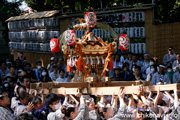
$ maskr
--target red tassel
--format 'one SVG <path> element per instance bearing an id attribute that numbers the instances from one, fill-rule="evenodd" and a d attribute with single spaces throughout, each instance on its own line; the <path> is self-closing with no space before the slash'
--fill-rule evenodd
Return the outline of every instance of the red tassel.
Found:
<path id="1" fill-rule="evenodd" d="M 81 57 L 79 57 L 77 63 L 77 67 L 78 71 L 81 71 L 82 73 L 82 68 Z"/>
<path id="2" fill-rule="evenodd" d="M 109 58 L 110 60 L 108 63 L 109 70 L 113 70 L 113 61 L 112 57 Z"/>

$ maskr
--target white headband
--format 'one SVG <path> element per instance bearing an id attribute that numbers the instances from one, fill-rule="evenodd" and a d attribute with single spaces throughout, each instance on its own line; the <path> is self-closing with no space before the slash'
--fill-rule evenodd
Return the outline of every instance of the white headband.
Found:
<path id="1" fill-rule="evenodd" d="M 69 104 L 67 103 L 62 104 L 67 107 L 75 108 L 77 106 L 75 105 Z"/>
<path id="2" fill-rule="evenodd" d="M 159 67 L 166 68 L 164 65 L 159 65 Z"/>

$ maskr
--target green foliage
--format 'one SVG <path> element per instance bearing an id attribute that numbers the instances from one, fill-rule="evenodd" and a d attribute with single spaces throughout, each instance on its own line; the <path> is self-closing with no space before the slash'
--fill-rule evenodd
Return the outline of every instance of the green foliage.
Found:
<path id="1" fill-rule="evenodd" d="M 20 4 L 20 2 L 15 2 L 11 3 L 6 1 L 7 0 L 1 0 L 0 3 L 0 12 L 1 20 L 5 20 L 10 17 L 13 16 L 19 15 L 20 11 L 21 12 L 19 8 L 18 7 Z"/>
<path id="2" fill-rule="evenodd" d="M 46 1 L 48 0 L 24 0 L 28 5 L 30 7 L 34 10 L 39 11 L 46 11 L 56 9 L 54 7 L 57 5 L 52 3 L 53 4 L 47 4 Z M 53 1 L 55 0 L 51 0 Z"/>
<path id="3" fill-rule="evenodd" d="M 91 6 L 94 9 L 100 9 L 102 4 L 102 8 L 119 7 L 123 5 L 123 0 L 29 0 L 25 0 L 31 8 L 32 7 L 34 10 L 41 11 L 51 10 L 54 9 L 63 10 L 64 13 L 69 12 L 87 11 Z M 180 0 L 154 0 L 155 5 L 154 8 L 154 23 L 157 24 L 164 23 L 179 22 L 180 20 Z M 147 4 L 151 4 L 152 2 L 152 0 L 124 0 L 125 1 L 124 5 L 127 6 L 139 5 Z M 142 6 L 138 6 L 140 7 Z"/>
<path id="4" fill-rule="evenodd" d="M 1 16 L 0 20 L 2 20 L 2 23 L 5 28 L 6 28 L 3 33 L 3 35 L 4 39 L 8 41 L 8 33 L 7 22 L 4 21 L 10 17 L 14 16 L 18 16 L 20 14 L 21 10 L 19 8 L 20 2 L 13 2 L 11 3 L 6 1 L 8 0 L 0 0 L 0 16 Z"/>
<path id="5" fill-rule="evenodd" d="M 155 0 L 155 5 L 156 3 L 154 10 L 155 23 L 157 24 L 162 23 L 169 23 L 174 21 L 174 18 L 173 17 L 176 10 L 177 12 L 177 8 L 175 8 L 174 7 L 176 2 L 176 0 Z M 174 8 L 174 12 L 173 9 L 173 7 Z M 178 14 L 179 13 L 175 14 L 178 15 Z"/>
<path id="6" fill-rule="evenodd" d="M 5 20 L 12 16 L 16 16 L 20 14 L 20 12 L 21 12 L 19 8 L 20 2 L 16 2 L 10 3 L 6 1 L 8 0 L 0 0 L 0 14 L 1 18 L 0 16 L 0 21 L 2 21 L 2 26 L 6 29 L 2 32 L 4 33 L 2 34 L 4 39 L 6 42 L 4 47 L 3 48 L 3 51 L 5 53 L 1 58 L 0 56 L 0 61 L 4 60 L 7 56 L 5 54 L 9 55 L 8 54 L 8 50 L 7 52 L 6 49 L 4 49 L 5 48 L 8 48 L 8 41 L 9 41 L 8 37 L 8 33 L 7 22 L 5 22 Z"/>

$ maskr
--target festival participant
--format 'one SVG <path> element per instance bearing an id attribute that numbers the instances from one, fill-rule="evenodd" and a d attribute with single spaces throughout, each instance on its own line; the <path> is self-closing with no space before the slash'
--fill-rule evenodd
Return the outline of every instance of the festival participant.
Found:
<path id="1" fill-rule="evenodd" d="M 132 66 L 134 65 L 141 66 L 141 64 L 139 60 L 137 59 L 137 55 L 135 54 L 132 55 L 132 60 L 129 64 L 129 70 L 132 70 Z"/>
<path id="2" fill-rule="evenodd" d="M 50 112 L 54 112 L 58 110 L 61 106 L 61 102 L 59 98 L 56 94 L 52 93 L 51 93 L 47 95 L 45 99 L 46 109 L 48 109 L 46 113 L 47 117 Z"/>
<path id="3" fill-rule="evenodd" d="M 27 91 L 25 90 L 27 89 L 18 82 L 15 87 L 14 89 L 15 97 L 12 97 L 11 102 L 11 108 L 14 112 L 15 110 L 16 106 L 19 102 L 20 104 L 19 98 L 18 98 L 20 93 L 23 91 Z"/>
<path id="4" fill-rule="evenodd" d="M 54 57 L 53 63 L 50 68 L 50 72 L 49 70 L 50 73 L 53 72 L 53 65 L 58 65 L 58 59 L 59 61 L 58 57 Z"/>
<path id="5" fill-rule="evenodd" d="M 123 65 L 124 59 L 122 59 L 123 61 L 121 61 L 120 56 L 121 55 L 117 54 L 115 60 L 114 62 L 113 60 L 113 68 L 117 68 L 118 67 L 122 68 Z"/>
<path id="6" fill-rule="evenodd" d="M 64 77 L 66 78 L 68 76 L 68 72 L 65 71 L 67 71 L 67 67 L 65 63 L 64 64 L 64 59 L 61 55 L 58 60 L 58 65 L 57 63 L 59 71 L 61 69 L 63 69 L 65 72 Z"/>
<path id="7" fill-rule="evenodd" d="M 114 73 L 115 73 L 114 77 L 111 79 L 114 81 L 123 81 L 124 80 L 122 75 L 124 74 L 121 74 L 121 69 L 122 68 L 118 67 L 114 69 Z"/>
<path id="8" fill-rule="evenodd" d="M 124 98 L 125 94 L 125 90 L 121 88 L 118 94 L 119 99 L 120 103 L 119 108 L 116 114 L 114 115 L 113 116 L 113 111 L 111 107 L 105 106 L 103 110 L 102 108 L 102 112 L 100 109 L 101 116 L 101 120 L 107 119 L 108 120 L 122 120 L 120 119 L 125 120 L 131 120 L 131 116 L 130 115 L 127 110 L 127 106 L 124 100 L 125 96 Z M 129 115 L 130 116 L 123 116 L 125 115 Z"/>
<path id="9" fill-rule="evenodd" d="M 130 63 L 132 60 L 132 53 L 130 52 L 129 51 L 127 57 L 124 62 L 125 64 L 126 62 L 130 64 Z"/>
<path id="10" fill-rule="evenodd" d="M 65 72 L 64 69 L 60 69 L 62 70 L 59 70 L 60 77 L 56 79 L 56 82 L 68 82 L 66 78 L 64 76 Z"/>
<path id="11" fill-rule="evenodd" d="M 33 116 L 39 120 L 47 120 L 47 118 L 46 111 L 47 111 L 46 107 L 43 107 L 43 102 L 40 97 L 36 96 L 34 96 L 31 101 L 31 102 L 33 105 L 34 106 L 31 112 Z"/>
<path id="12" fill-rule="evenodd" d="M 54 63 L 54 57 L 52 57 L 50 58 L 50 62 L 47 66 L 47 69 L 50 75 L 51 71 L 50 70 Z"/>
<path id="13" fill-rule="evenodd" d="M 170 78 L 168 76 L 165 72 L 165 67 L 162 63 L 160 66 L 159 64 L 159 72 L 157 72 L 152 76 L 152 80 L 151 81 L 152 85 L 156 85 L 158 82 L 162 82 L 164 84 L 170 84 L 171 82 Z"/>
<path id="14" fill-rule="evenodd" d="M 86 107 L 85 101 L 83 96 L 79 91 L 78 89 L 76 92 L 76 96 L 80 98 L 80 104 L 79 108 L 77 107 L 78 106 L 70 103 L 69 103 L 62 105 L 62 106 L 61 110 L 64 115 L 69 119 L 78 120 L 87 120 L 88 118 L 88 110 L 89 112 L 87 105 Z"/>
<path id="15" fill-rule="evenodd" d="M 7 93 L 2 91 L 0 91 L 0 120 L 15 120 L 16 116 L 12 113 L 8 107 L 9 104 L 10 106 L 10 100 Z"/>
<path id="16" fill-rule="evenodd" d="M 176 56 L 173 50 L 173 47 L 169 47 L 168 50 L 168 54 L 165 55 L 163 59 L 163 63 L 166 67 L 167 66 L 171 65 L 171 67 L 173 63 L 176 59 Z"/>
<path id="17" fill-rule="evenodd" d="M 170 120 L 171 119 L 179 120 L 180 118 L 180 112 L 179 99 L 178 94 L 176 89 L 174 89 L 174 108 L 176 109 L 173 109 L 169 116 L 170 116 Z"/>
<path id="18" fill-rule="evenodd" d="M 13 88 L 14 86 L 14 85 L 17 81 L 17 79 L 11 74 L 9 73 L 5 76 L 4 81 L 1 82 L 4 83 L 5 81 L 9 83 L 9 85 L 10 83 Z"/>
<path id="19" fill-rule="evenodd" d="M 180 65 L 179 63 L 179 68 L 177 72 L 175 74 L 174 72 L 173 79 L 173 83 L 179 83 L 180 81 Z"/>
<path id="20" fill-rule="evenodd" d="M 20 102 L 18 104 L 15 109 L 14 113 L 15 115 L 19 115 L 24 112 L 31 112 L 32 108 L 33 110 L 34 105 L 31 103 L 30 102 L 28 103 L 29 96 L 27 92 L 26 91 L 22 91 L 21 93 L 20 91 L 19 97 L 18 97 Z"/>
<path id="21" fill-rule="evenodd" d="M 2 80 L 4 80 L 5 76 L 9 73 L 10 73 L 10 71 L 7 67 L 5 62 L 4 61 L 1 65 L 0 74 Z"/>
<path id="22" fill-rule="evenodd" d="M 52 112 L 49 113 L 47 117 L 47 120 L 64 120 L 65 116 L 62 112 L 61 110 L 62 106 L 59 106 L 59 107 L 56 111 Z M 66 90 L 64 87 L 63 94 L 65 98 L 65 99 L 63 103 L 63 106 L 65 103 L 66 105 L 69 98 L 69 95 L 66 94 Z M 70 94 L 70 96 L 71 96 L 71 95 Z M 75 99 L 75 98 L 74 97 L 74 99 Z"/>
<path id="23" fill-rule="evenodd" d="M 142 54 L 138 55 L 139 60 L 142 65 L 144 62 L 144 55 L 140 55 Z"/>
<path id="24" fill-rule="evenodd" d="M 13 65 L 11 61 L 7 61 L 6 64 L 8 69 L 10 69 L 11 65 L 12 67 Z"/>
<path id="25" fill-rule="evenodd" d="M 23 76 L 20 82 L 22 86 L 26 87 L 26 90 L 28 88 L 29 90 L 30 86 L 31 80 L 29 76 L 25 75 L 26 76 Z"/>
<path id="26" fill-rule="evenodd" d="M 167 66 L 167 74 L 169 77 L 171 81 L 172 84 L 173 82 L 173 76 L 175 72 L 172 70 L 172 66 Z"/>
<path id="27" fill-rule="evenodd" d="M 22 61 L 26 60 L 26 57 L 23 56 L 23 52 L 20 52 L 20 56 L 17 58 Z"/>
<path id="28" fill-rule="evenodd" d="M 42 68 L 43 70 L 42 65 L 42 64 L 41 60 L 37 60 L 36 64 L 36 68 L 34 69 L 37 80 L 39 81 L 42 74 Z"/>
<path id="29" fill-rule="evenodd" d="M 100 115 L 96 115 L 97 119 L 104 120 L 105 119 L 109 119 L 113 117 L 117 112 L 117 106 L 118 96 L 113 93 L 111 101 L 112 107 L 111 105 L 107 103 L 107 101 L 104 96 L 105 95 L 100 95 L 100 100 L 97 105 L 98 107 L 98 114 Z"/>
<path id="30" fill-rule="evenodd" d="M 153 111 L 152 111 L 154 107 L 154 105 L 153 101 L 151 97 L 151 96 L 150 94 L 147 98 L 145 95 L 144 89 L 143 86 L 139 86 L 138 92 L 135 94 L 136 93 L 132 93 L 132 95 L 129 101 L 128 109 L 129 113 L 131 113 L 133 117 L 132 119 L 135 120 L 149 120 L 153 119 L 153 116 L 149 117 L 148 116 L 146 117 L 145 115 L 149 115 L 149 114 L 153 115 Z"/>
<path id="31" fill-rule="evenodd" d="M 19 114 L 15 120 L 36 120 L 38 119 L 33 118 L 32 114 L 25 112 L 23 113 L 20 114 L 20 116 Z"/>
<path id="32" fill-rule="evenodd" d="M 37 94 L 37 90 L 30 89 L 31 78 L 29 76 L 25 75 L 24 75 L 20 81 L 21 85 L 25 87 L 27 92 L 31 95 L 32 95 L 36 96 Z"/>
<path id="33" fill-rule="evenodd" d="M 74 76 L 74 73 L 70 72 L 69 71 L 68 76 L 66 79 L 66 82 L 71 82 Z"/>
<path id="34" fill-rule="evenodd" d="M 87 119 L 92 120 L 96 120 L 100 117 L 97 112 L 96 112 L 94 99 L 89 97 L 90 98 L 85 98 L 86 102 L 87 107 L 88 105 L 89 113 L 89 118 Z"/>
<path id="35" fill-rule="evenodd" d="M 52 68 L 53 68 L 53 72 L 50 73 L 50 76 L 51 80 L 55 81 L 56 79 L 60 77 L 59 71 L 58 70 L 58 66 L 57 65 L 53 65 Z"/>
<path id="36" fill-rule="evenodd" d="M 155 64 L 157 67 L 157 63 L 156 65 L 154 59 L 150 59 L 149 66 L 150 67 L 146 68 L 146 75 L 150 74 L 151 73 L 150 68 L 151 70 L 151 66 Z M 159 69 L 158 67 L 157 69 Z"/>
<path id="37" fill-rule="evenodd" d="M 50 77 L 49 76 L 48 70 L 45 68 L 43 68 L 42 71 L 42 76 L 40 78 L 40 82 L 51 82 L 52 81 Z"/>
<path id="38" fill-rule="evenodd" d="M 121 73 L 123 77 L 123 81 L 128 81 L 129 79 L 128 75 L 129 76 L 130 75 L 129 64 L 130 63 L 124 63 L 123 65 L 123 69 Z"/>
<path id="39" fill-rule="evenodd" d="M 174 61 L 172 67 L 173 71 L 178 71 L 179 66 L 180 62 L 180 53 L 177 53 L 176 55 L 176 59 L 178 59 Z"/>
<path id="40" fill-rule="evenodd" d="M 13 92 L 14 84 L 9 82 L 10 81 L 3 81 L 3 86 L 2 84 L 3 90 L 3 91 L 8 93 L 10 100 L 13 96 Z"/>
<path id="41" fill-rule="evenodd" d="M 17 71 L 20 69 L 23 69 L 23 67 L 21 63 L 22 63 L 22 61 L 18 59 L 17 58 L 15 62 L 16 72 L 17 75 Z"/>
<path id="42" fill-rule="evenodd" d="M 142 76 L 141 71 L 141 67 L 136 65 L 135 66 L 135 70 L 134 74 L 132 74 L 129 80 L 132 81 L 140 80 L 144 80 L 144 78 Z"/>
<path id="43" fill-rule="evenodd" d="M 157 66 L 154 64 L 150 66 L 150 72 L 147 76 L 146 81 L 151 81 L 152 80 L 152 76 L 157 72 Z"/>
<path id="44" fill-rule="evenodd" d="M 36 82 L 36 78 L 37 80 L 35 73 L 31 68 L 31 64 L 30 63 L 26 63 L 25 65 L 25 69 L 26 75 L 30 76 L 32 81 L 35 82 Z"/>
<path id="45" fill-rule="evenodd" d="M 150 68 L 150 55 L 148 54 L 144 54 L 144 61 L 141 68 L 142 75 L 145 80 L 147 77 L 146 70 L 149 66 Z"/>
<path id="46" fill-rule="evenodd" d="M 168 93 L 170 92 L 165 91 L 164 94 L 161 90 L 160 92 L 160 86 L 157 91 L 157 95 L 155 96 L 154 103 L 154 108 L 153 110 L 156 115 L 160 115 L 162 116 L 156 116 L 156 120 L 157 118 L 158 117 L 162 119 L 167 119 L 169 120 L 169 114 L 171 110 L 172 112 L 172 103 L 173 105 L 173 106 L 177 103 L 172 101 L 174 101 L 173 97 Z M 173 104 L 174 102 L 175 104 Z"/>
<path id="47" fill-rule="evenodd" d="M 16 68 L 13 66 L 11 66 L 10 69 L 10 73 L 9 73 L 12 77 L 13 82 L 17 82 L 17 74 L 14 72 L 16 72 Z"/>

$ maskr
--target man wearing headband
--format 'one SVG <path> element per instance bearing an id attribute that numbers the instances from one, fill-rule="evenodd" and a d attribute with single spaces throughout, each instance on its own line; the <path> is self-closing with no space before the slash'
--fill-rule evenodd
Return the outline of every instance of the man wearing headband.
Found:
<path id="1" fill-rule="evenodd" d="M 180 81 L 180 63 L 178 66 L 179 68 L 177 72 L 175 74 L 174 72 L 173 79 L 173 83 L 179 83 Z"/>
<path id="2" fill-rule="evenodd" d="M 167 66 L 174 64 L 173 63 L 176 59 L 176 55 L 174 54 L 173 47 L 169 47 L 168 52 L 169 53 L 165 55 L 163 59 L 163 64 Z"/>
<path id="3" fill-rule="evenodd" d="M 170 84 L 170 82 L 171 84 L 170 79 L 166 73 L 165 75 L 165 70 L 164 72 L 165 67 L 162 63 L 160 66 L 159 64 L 159 72 L 157 72 L 152 76 L 152 80 L 151 81 L 152 85 L 156 85 L 157 83 L 161 82 L 165 84 Z"/>

